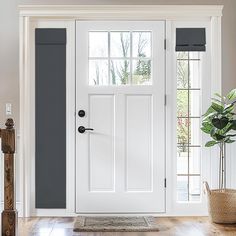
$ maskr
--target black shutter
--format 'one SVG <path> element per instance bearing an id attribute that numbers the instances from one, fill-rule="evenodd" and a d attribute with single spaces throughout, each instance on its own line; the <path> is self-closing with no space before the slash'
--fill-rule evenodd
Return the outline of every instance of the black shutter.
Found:
<path id="1" fill-rule="evenodd" d="M 206 51 L 206 39 L 205 28 L 176 28 L 176 51 Z"/>
<path id="2" fill-rule="evenodd" d="M 36 103 L 36 121 L 35 125 L 36 131 L 36 150 L 35 171 L 36 204 L 36 208 L 66 208 L 66 29 L 36 29 L 35 34 L 35 42 L 36 46 L 35 57 L 36 62 L 35 66 L 36 74 L 35 73 L 36 80 L 35 85 L 36 95 L 35 99 Z"/>

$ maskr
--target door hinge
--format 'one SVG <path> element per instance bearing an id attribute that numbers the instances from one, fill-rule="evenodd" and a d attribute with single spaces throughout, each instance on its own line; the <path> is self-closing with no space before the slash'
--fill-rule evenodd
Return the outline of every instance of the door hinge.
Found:
<path id="1" fill-rule="evenodd" d="M 167 95 L 165 93 L 164 98 L 164 104 L 166 107 L 167 103 Z"/>
<path id="2" fill-rule="evenodd" d="M 166 189 L 167 185 L 167 182 L 165 177 L 164 182 L 164 186 Z"/>
<path id="3" fill-rule="evenodd" d="M 167 41 L 168 40 L 164 39 L 164 47 L 165 51 L 167 47 Z"/>

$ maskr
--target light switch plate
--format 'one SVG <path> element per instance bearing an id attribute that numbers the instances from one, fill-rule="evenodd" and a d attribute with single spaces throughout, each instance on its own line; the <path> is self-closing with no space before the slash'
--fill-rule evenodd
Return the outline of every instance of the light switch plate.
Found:
<path id="1" fill-rule="evenodd" d="M 12 104 L 10 103 L 6 103 L 6 115 L 12 115 Z"/>

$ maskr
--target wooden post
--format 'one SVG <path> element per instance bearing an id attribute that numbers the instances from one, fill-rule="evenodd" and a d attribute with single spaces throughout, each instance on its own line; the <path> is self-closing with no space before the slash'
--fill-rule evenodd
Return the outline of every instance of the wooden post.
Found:
<path id="1" fill-rule="evenodd" d="M 2 236 L 16 236 L 17 232 L 17 223 L 18 219 L 17 212 L 15 206 L 15 195 L 14 190 L 15 192 L 14 183 L 14 164 L 15 142 L 15 132 L 13 119 L 8 119 L 5 124 L 6 125 L 6 129 L 4 129 L 0 130 L 0 136 L 2 140 L 2 151 L 4 154 L 4 209 L 2 213 Z"/>

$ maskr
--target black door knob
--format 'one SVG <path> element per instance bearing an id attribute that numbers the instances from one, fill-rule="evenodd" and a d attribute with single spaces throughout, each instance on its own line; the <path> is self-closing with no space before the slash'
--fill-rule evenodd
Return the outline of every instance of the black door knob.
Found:
<path id="1" fill-rule="evenodd" d="M 79 110 L 78 115 L 80 117 L 84 117 L 85 115 L 85 111 L 83 110 Z"/>
<path id="2" fill-rule="evenodd" d="M 95 129 L 91 128 L 86 128 L 83 126 L 79 126 L 78 131 L 79 133 L 83 133 L 87 130 L 92 131 Z"/>

